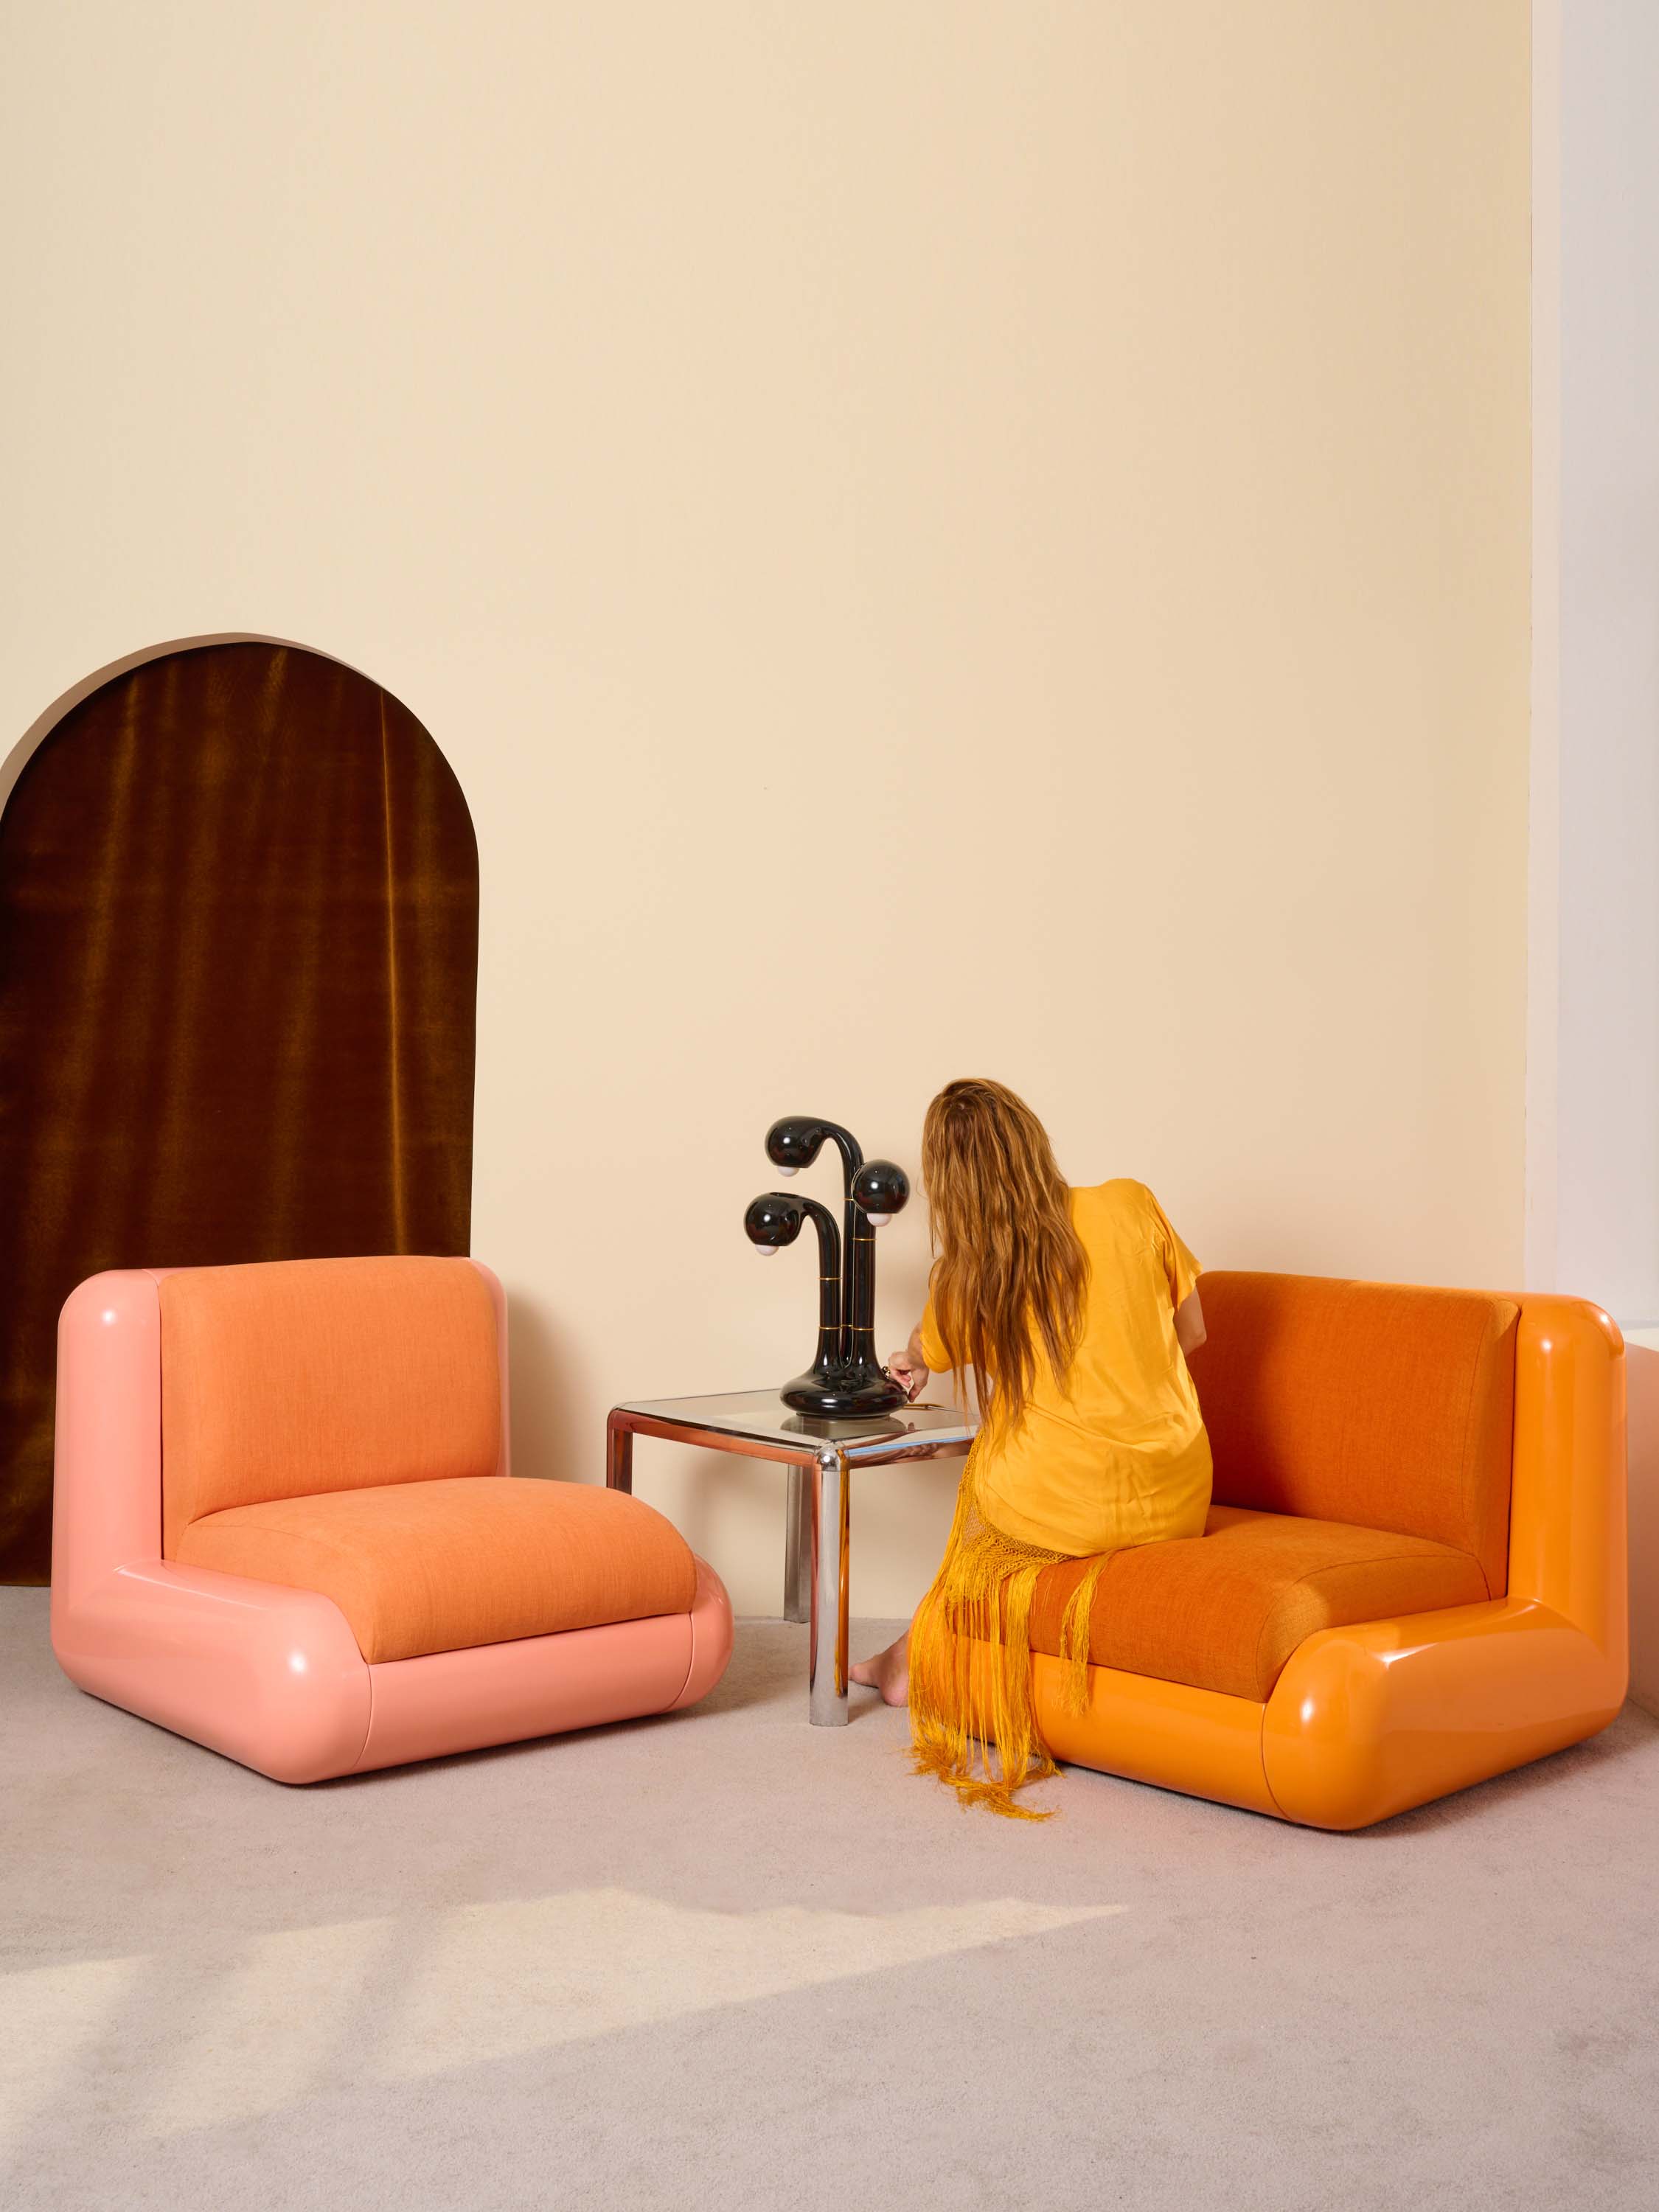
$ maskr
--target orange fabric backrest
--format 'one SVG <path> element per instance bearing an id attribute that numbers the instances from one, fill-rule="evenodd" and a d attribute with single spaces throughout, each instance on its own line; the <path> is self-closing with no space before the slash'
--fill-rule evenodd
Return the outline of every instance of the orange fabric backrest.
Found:
<path id="1" fill-rule="evenodd" d="M 501 1383 L 494 1305 L 483 1277 L 465 1259 L 399 1256 L 278 1262 L 185 1270 L 161 1280 L 164 1555 L 173 1557 L 177 1534 L 193 1519 L 226 1508 L 384 1484 L 496 1473 L 501 1457 Z"/>
<path id="2" fill-rule="evenodd" d="M 1488 1294 L 1289 1275 L 1206 1273 L 1199 1286 L 1208 1338 L 1191 1363 L 1213 1453 L 1217 1504 L 1337 1522 L 1428 1539 L 1473 1554 L 1495 1597 L 1506 1590 L 1517 1302 Z"/>

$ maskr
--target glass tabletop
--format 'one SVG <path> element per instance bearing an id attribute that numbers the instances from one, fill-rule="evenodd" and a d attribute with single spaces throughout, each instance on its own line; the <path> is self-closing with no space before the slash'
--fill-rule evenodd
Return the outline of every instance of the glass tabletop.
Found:
<path id="1" fill-rule="evenodd" d="M 955 1407 L 920 1401 L 874 1419 L 830 1420 L 793 1412 L 774 1389 L 623 1402 L 617 1411 L 708 1433 L 809 1447 L 815 1443 L 835 1442 L 848 1462 L 886 1460 L 967 1448 L 978 1425 Z"/>

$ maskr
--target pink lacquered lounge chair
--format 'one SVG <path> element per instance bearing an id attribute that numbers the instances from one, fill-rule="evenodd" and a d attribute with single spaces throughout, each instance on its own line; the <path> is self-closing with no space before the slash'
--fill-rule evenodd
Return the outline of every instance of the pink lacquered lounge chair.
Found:
<path id="1" fill-rule="evenodd" d="M 660 1515 L 624 1493 L 509 1474 L 505 1303 L 494 1274 L 470 1260 L 387 1257 L 102 1273 L 79 1285 L 60 1320 L 52 1631 L 58 1660 L 82 1688 L 285 1782 L 306 1782 L 690 1705 L 719 1681 L 730 1656 L 732 1618 L 723 1584 Z"/>

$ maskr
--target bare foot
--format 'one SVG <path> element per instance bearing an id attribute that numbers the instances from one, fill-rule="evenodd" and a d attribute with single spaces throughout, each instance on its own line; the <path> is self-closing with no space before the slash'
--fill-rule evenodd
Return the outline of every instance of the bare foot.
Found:
<path id="1" fill-rule="evenodd" d="M 877 1689 L 885 1703 L 891 1706 L 902 1706 L 908 1704 L 909 1631 L 887 1649 L 869 1660 L 852 1665 L 848 1676 L 853 1682 Z"/>

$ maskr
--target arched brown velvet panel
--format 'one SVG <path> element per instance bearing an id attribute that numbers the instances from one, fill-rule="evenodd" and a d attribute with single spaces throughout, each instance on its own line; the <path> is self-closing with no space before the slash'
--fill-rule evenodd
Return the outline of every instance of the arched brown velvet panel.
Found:
<path id="1" fill-rule="evenodd" d="M 332 660 L 291 647 L 241 642 L 173 653 L 113 679 L 70 710 L 27 764 L 0 821 L 0 1216 L 12 1229 L 0 1277 L 0 1579 L 40 1582 L 48 1575 L 56 1315 L 75 1283 L 103 1267 L 406 1251 L 464 1255 L 469 1249 L 477 902 L 477 848 L 464 797 L 436 744 L 405 708 L 372 682 Z"/>

